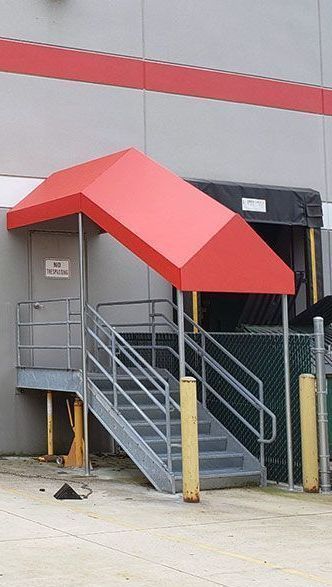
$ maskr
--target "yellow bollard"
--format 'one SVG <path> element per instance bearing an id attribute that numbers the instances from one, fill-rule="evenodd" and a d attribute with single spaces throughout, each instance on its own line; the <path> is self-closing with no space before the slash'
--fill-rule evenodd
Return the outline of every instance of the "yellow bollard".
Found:
<path id="1" fill-rule="evenodd" d="M 318 492 L 319 488 L 318 450 L 317 427 L 315 378 L 313 374 L 302 374 L 299 379 L 300 399 L 301 434 L 303 483 L 304 492 Z"/>
<path id="2" fill-rule="evenodd" d="M 48 456 L 52 456 L 54 455 L 54 451 L 53 428 L 53 403 L 52 392 L 48 391 L 47 394 L 47 452 Z"/>
<path id="3" fill-rule="evenodd" d="M 183 499 L 185 502 L 196 503 L 200 501 L 199 476 L 199 459 L 198 436 L 197 401 L 196 380 L 191 377 L 183 377 L 180 381 L 181 426 L 182 448 L 182 464 L 183 486 Z"/>

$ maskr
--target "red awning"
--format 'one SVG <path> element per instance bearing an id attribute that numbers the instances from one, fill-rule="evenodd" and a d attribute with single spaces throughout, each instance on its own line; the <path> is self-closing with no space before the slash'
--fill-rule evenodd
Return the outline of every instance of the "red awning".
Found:
<path id="1" fill-rule="evenodd" d="M 81 212 L 110 234 L 161 275 L 179 289 L 193 291 L 264 293 L 294 294 L 294 274 L 242 218 L 158 164 L 134 148 L 126 150 L 54 173 L 9 212 L 7 217 L 8 229 L 20 227 Z"/>

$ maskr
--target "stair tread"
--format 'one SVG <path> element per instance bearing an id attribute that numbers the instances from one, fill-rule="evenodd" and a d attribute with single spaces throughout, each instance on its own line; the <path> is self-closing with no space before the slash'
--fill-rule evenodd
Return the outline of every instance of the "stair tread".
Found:
<path id="1" fill-rule="evenodd" d="M 204 451 L 199 453 L 199 458 L 214 458 L 227 457 L 229 458 L 244 457 L 244 454 L 239 452 L 231 452 L 216 450 L 213 450 L 209 451 Z M 181 454 L 177 454 L 172 457 L 175 460 L 179 460 L 183 459 Z M 167 458 L 167 454 L 162 454 L 161 453 L 160 458 Z"/>
<path id="2" fill-rule="evenodd" d="M 226 435 L 222 436 L 211 435 L 207 434 L 202 434 L 200 435 L 199 436 L 199 440 L 207 440 L 220 441 L 227 440 L 227 436 Z M 171 442 L 172 446 L 176 443 L 178 443 L 182 441 L 181 435 L 177 437 L 172 437 L 172 441 Z M 160 438 L 158 438 L 153 441 L 156 443 L 164 444 L 164 440 Z"/>
<path id="3" fill-rule="evenodd" d="M 240 468 L 225 468 L 223 469 L 212 469 L 200 471 L 199 476 L 205 478 L 212 477 L 210 478 L 221 477 L 246 477 L 261 476 L 261 470 L 252 470 L 248 471 Z M 176 480 L 182 479 L 182 473 L 176 472 L 174 476 Z"/>
<path id="4" fill-rule="evenodd" d="M 150 425 L 148 424 L 150 423 L 145 420 L 138 420 L 136 421 L 132 421 L 131 424 L 135 426 L 140 425 Z M 152 420 L 153 424 L 157 425 L 155 426 L 161 425 L 165 425 L 165 419 L 161 420 Z M 200 420 L 199 419 L 198 424 L 210 424 L 210 421 L 208 420 Z M 173 420 L 170 422 L 174 424 L 176 423 L 180 423 L 180 420 L 176 421 L 177 420 Z"/>

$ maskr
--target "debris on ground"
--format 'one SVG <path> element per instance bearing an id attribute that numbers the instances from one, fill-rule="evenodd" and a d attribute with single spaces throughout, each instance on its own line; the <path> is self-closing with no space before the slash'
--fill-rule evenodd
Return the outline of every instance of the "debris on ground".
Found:
<path id="1" fill-rule="evenodd" d="M 54 498 L 60 500 L 64 500 L 68 499 L 73 500 L 81 500 L 82 498 L 68 483 L 64 483 L 60 489 L 54 494 Z"/>

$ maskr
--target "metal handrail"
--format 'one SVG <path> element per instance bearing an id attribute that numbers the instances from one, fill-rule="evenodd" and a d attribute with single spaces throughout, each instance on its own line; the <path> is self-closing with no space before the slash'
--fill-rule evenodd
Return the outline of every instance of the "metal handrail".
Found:
<path id="1" fill-rule="evenodd" d="M 112 365 L 111 372 L 101 364 L 98 357 L 88 350 L 87 357 L 98 371 L 111 382 L 113 389 L 113 406 L 119 413 L 118 396 L 120 393 L 126 400 L 140 415 L 166 444 L 167 466 L 170 473 L 172 469 L 171 423 L 170 419 L 171 405 L 180 412 L 180 407 L 170 396 L 169 384 L 113 327 L 91 306 L 87 304 L 85 308 L 85 330 L 91 340 L 97 343 L 97 349 L 102 348 L 107 355 Z M 39 349 L 47 351 L 52 351 L 56 350 L 67 351 L 67 360 L 64 367 L 71 370 L 71 350 L 81 350 L 81 344 L 72 344 L 71 326 L 81 324 L 80 320 L 72 319 L 79 314 L 73 311 L 70 303 L 79 299 L 72 297 L 21 301 L 17 305 L 17 367 L 27 366 L 22 363 L 21 349 L 29 349 L 31 353 L 28 365 L 38 369 L 33 351 Z M 156 405 L 165 419 L 165 434 L 141 408 L 119 383 L 118 373 L 119 369 L 131 379 L 137 388 L 143 391 L 152 403 Z M 63 304 L 66 318 L 58 320 L 33 321 L 31 310 L 36 303 L 49 304 L 59 303 Z M 34 327 L 45 327 L 66 326 L 65 341 L 61 344 L 35 344 L 34 339 Z M 117 355 L 118 351 L 146 379 L 152 384 L 152 389 L 160 392 L 164 398 L 163 404 L 153 393 Z M 22 306 L 28 308 L 29 319 L 25 320 L 20 319 Z M 28 341 L 22 342 L 21 329 L 26 328 L 28 335 Z M 143 441 L 147 448 L 154 453 L 155 457 L 165 466 L 160 456 Z M 89 376 L 87 383 L 95 389 L 99 389 Z M 99 390 L 99 395 L 109 403 L 109 399 Z M 87 323 L 89 319 L 93 325 L 91 329 Z M 98 334 L 107 339 L 107 345 Z M 129 421 L 126 422 L 134 430 Z"/>
<path id="2" fill-rule="evenodd" d="M 238 389 L 234 386 L 234 387 L 252 406 L 258 410 L 263 410 L 267 415 L 271 417 L 272 423 L 272 433 L 270 437 L 259 441 L 265 444 L 270 444 L 276 439 L 276 419 L 275 414 L 247 389 L 239 387 Z M 240 414 L 221 395 L 219 395 L 209 383 L 205 381 L 206 388 L 222 403 L 249 429 L 260 439 L 260 432 L 256 429 Z M 186 364 L 187 368 L 195 378 L 203 384 L 203 378 L 191 365 Z M 165 346 L 157 346 L 157 349 L 170 351 L 169 352 L 178 359 L 179 355 L 173 347 Z M 151 349 L 151 345 L 138 345 L 134 348 L 147 349 Z M 214 368 L 214 364 L 207 359 L 207 362 Z"/>
<path id="3" fill-rule="evenodd" d="M 159 454 L 157 454 L 145 440 L 139 435 L 134 427 L 128 422 L 128 424 L 131 428 L 131 432 L 136 436 L 137 442 L 143 444 L 145 447 L 146 451 L 153 455 L 153 458 L 158 460 L 161 465 L 165 467 L 164 463 Z M 90 389 L 97 399 L 99 403 L 101 403 L 106 410 L 109 409 L 109 401 L 104 394 L 101 394 L 99 389 L 93 381 L 89 380 L 88 383 Z"/>
<path id="4" fill-rule="evenodd" d="M 264 395 L 263 382 L 249 369 L 216 340 L 212 335 L 207 332 L 189 316 L 184 313 L 184 318 L 187 323 L 191 324 L 201 337 L 201 345 L 185 333 L 185 343 L 200 356 L 202 369 L 202 377 L 186 361 L 186 366 L 202 384 L 202 404 L 206 408 L 206 391 L 209 391 L 220 401 L 248 428 L 256 435 L 260 444 L 260 458 L 262 466 L 264 466 L 264 445 L 272 443 L 276 439 L 277 429 L 276 415 L 264 404 Z M 146 326 L 150 328 L 152 337 L 151 347 L 145 346 L 152 349 L 152 364 L 156 365 L 156 352 L 157 348 L 156 339 L 156 328 L 162 324 L 178 333 L 178 326 L 164 314 L 156 311 L 156 304 L 168 304 L 173 310 L 177 311 L 177 305 L 168 299 L 162 298 L 155 299 L 131 300 L 120 301 L 102 302 L 97 305 L 97 312 L 102 308 L 109 307 L 146 304 L 150 309 L 149 316 L 152 320 L 148 323 L 131 324 L 130 326 Z M 206 382 L 206 365 L 213 369 L 260 413 L 259 432 L 234 408 Z M 258 398 L 244 385 L 216 361 L 205 349 L 207 340 L 211 343 L 238 367 L 244 373 L 252 380 L 257 387 L 258 393 Z M 266 439 L 264 430 L 265 426 L 265 415 L 271 419 L 271 436 Z M 167 347 L 173 355 L 180 356 L 171 347 Z M 155 320 L 162 319 L 161 323 Z M 113 326 L 119 327 L 119 323 Z M 140 344 L 138 348 L 143 348 Z"/>
<path id="5" fill-rule="evenodd" d="M 184 313 L 185 321 L 190 323 L 195 329 L 202 334 L 220 350 L 231 360 L 235 362 L 240 368 L 258 384 L 263 385 L 261 380 L 249 369 L 235 357 L 210 334 L 206 331 L 188 315 Z M 169 299 L 163 298 L 156 298 L 154 299 L 132 300 L 105 302 L 98 303 L 96 307 L 97 313 L 101 307 L 107 307 L 127 305 L 137 305 L 146 304 L 151 305 L 152 309 L 150 316 L 155 315 L 154 309 L 155 305 L 161 303 L 165 303 L 172 307 L 177 312 L 177 305 Z M 149 323 L 137 323 L 133 324 L 128 324 L 128 326 L 144 326 L 152 325 Z M 121 325 L 117 324 L 113 326 L 119 327 Z"/>
<path id="6" fill-rule="evenodd" d="M 110 325 L 91 305 L 87 304 L 87 308 L 96 318 L 102 322 L 106 329 L 104 332 L 106 335 L 108 330 L 113 333 L 115 337 L 119 340 L 124 347 L 133 352 L 138 360 L 143 364 L 146 369 L 146 374 L 148 377 L 148 372 L 152 373 L 154 377 L 160 381 L 164 386 L 168 386 L 168 384 L 159 373 L 155 371 L 148 361 L 147 361 L 136 351 L 133 348 L 120 334 L 115 328 L 115 327 Z"/>
<path id="7" fill-rule="evenodd" d="M 66 367 L 68 370 L 72 369 L 72 361 L 71 350 L 81 350 L 81 345 L 72 344 L 72 334 L 71 327 L 74 325 L 79 325 L 80 321 L 72 319 L 79 314 L 71 309 L 71 302 L 79 301 L 79 297 L 65 297 L 63 298 L 58 298 L 31 300 L 24 300 L 17 303 L 17 309 L 16 313 L 17 317 L 16 331 L 17 345 L 17 367 L 22 366 L 21 350 L 31 350 L 30 357 L 31 366 L 35 366 L 35 359 L 34 350 L 44 350 L 48 351 L 61 350 L 66 350 Z M 66 326 L 66 344 L 62 345 L 38 345 L 34 343 L 34 327 L 43 327 L 46 326 Z M 33 308 L 38 304 L 55 304 L 55 303 L 64 305 L 66 319 L 54 321 L 33 321 L 31 317 Z M 22 344 L 21 339 L 21 328 L 28 329 L 28 337 L 30 344 Z M 25 307 L 28 309 L 30 320 L 21 321 L 21 309 Z"/>
<path id="8" fill-rule="evenodd" d="M 94 329 L 101 330 L 102 334 L 106 336 L 111 344 L 111 348 L 105 343 L 96 332 L 86 325 L 86 331 L 93 341 L 97 342 L 97 348 L 102 348 L 106 353 L 111 361 L 112 367 L 112 374 L 101 364 L 97 357 L 88 351 L 88 357 L 93 363 L 111 382 L 113 386 L 113 394 L 114 408 L 118 410 L 118 393 L 122 394 L 125 398 L 138 412 L 144 419 L 166 443 L 167 465 L 170 472 L 172 471 L 171 436 L 170 409 L 170 397 L 169 384 L 121 335 L 97 313 L 92 306 L 86 305 L 86 312 L 87 318 L 91 318 Z M 123 389 L 118 382 L 117 373 L 117 367 L 120 367 L 133 381 L 165 415 L 166 435 L 163 434 L 156 425 Z M 117 344 L 121 352 L 148 380 L 154 384 L 155 388 L 163 394 L 165 399 L 165 408 L 161 403 L 139 379 L 134 374 L 116 354 L 117 348 Z"/>

